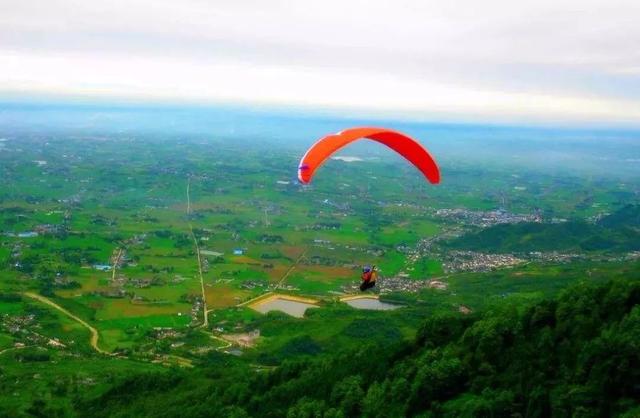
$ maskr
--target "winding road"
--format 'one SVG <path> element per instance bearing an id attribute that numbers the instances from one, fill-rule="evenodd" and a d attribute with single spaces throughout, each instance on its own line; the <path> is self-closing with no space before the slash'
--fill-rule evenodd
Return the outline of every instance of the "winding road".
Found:
<path id="1" fill-rule="evenodd" d="M 29 292 L 24 292 L 23 295 L 36 300 L 40 302 L 48 305 L 61 312 L 70 318 L 74 320 L 82 325 L 89 330 L 91 334 L 90 343 L 93 349 L 102 354 L 109 355 L 113 355 L 113 354 L 101 349 L 98 345 L 99 335 L 98 331 L 88 323 L 46 297 L 35 293 Z"/>
<path id="2" fill-rule="evenodd" d="M 105 351 L 98 346 L 99 334 L 97 330 L 85 321 L 70 312 L 46 297 L 32 292 L 24 292 L 23 295 L 36 300 L 47 305 L 48 305 L 64 314 L 82 325 L 91 332 L 90 344 L 93 349 L 102 354 L 110 356 L 115 356 L 116 354 Z M 194 367 L 190 359 L 174 355 L 167 355 L 166 357 L 175 361 L 179 365 L 185 367 Z M 4 354 L 4 352 L 17 349 L 18 348 L 12 348 L 1 351 L 0 354 Z"/>

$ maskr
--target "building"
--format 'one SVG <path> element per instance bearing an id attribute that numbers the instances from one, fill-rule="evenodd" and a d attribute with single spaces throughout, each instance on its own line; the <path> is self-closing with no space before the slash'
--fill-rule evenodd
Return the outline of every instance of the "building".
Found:
<path id="1" fill-rule="evenodd" d="M 110 265 L 102 264 L 95 264 L 97 265 L 93 265 L 93 268 L 97 270 L 103 271 L 107 271 L 111 270 L 111 266 Z"/>

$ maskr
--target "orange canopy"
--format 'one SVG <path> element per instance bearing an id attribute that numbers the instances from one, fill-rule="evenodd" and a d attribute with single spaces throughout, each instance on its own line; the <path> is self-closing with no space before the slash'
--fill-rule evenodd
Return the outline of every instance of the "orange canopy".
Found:
<path id="1" fill-rule="evenodd" d="M 412 138 L 402 133 L 384 128 L 365 127 L 349 128 L 336 134 L 326 136 L 317 141 L 303 156 L 298 167 L 298 177 L 301 183 L 306 184 L 310 182 L 316 170 L 333 154 L 350 143 L 363 138 L 370 139 L 382 143 L 397 152 L 419 169 L 431 183 L 436 184 L 440 182 L 440 174 L 439 169 L 435 161 L 425 148 Z"/>

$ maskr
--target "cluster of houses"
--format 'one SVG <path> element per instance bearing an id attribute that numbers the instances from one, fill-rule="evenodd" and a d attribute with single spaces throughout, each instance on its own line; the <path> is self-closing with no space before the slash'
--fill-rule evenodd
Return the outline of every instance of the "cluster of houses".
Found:
<path id="1" fill-rule="evenodd" d="M 341 225 L 339 222 L 318 222 L 311 225 L 308 225 L 301 228 L 303 230 L 321 231 L 322 230 L 336 230 L 340 229 Z"/>
<path id="2" fill-rule="evenodd" d="M 526 214 L 513 214 L 504 209 L 498 209 L 490 211 L 473 211 L 466 209 L 457 208 L 453 209 L 439 209 L 435 211 L 436 216 L 446 219 L 480 227 L 487 227 L 499 224 L 511 224 L 525 222 L 542 222 L 542 218 L 540 213 Z"/>
<path id="3" fill-rule="evenodd" d="M 447 256 L 447 260 L 443 264 L 444 271 L 448 273 L 465 271 L 476 272 L 486 272 L 501 268 L 517 266 L 527 261 L 512 254 L 489 254 L 470 251 L 450 251 Z"/>
<path id="4" fill-rule="evenodd" d="M 267 283 L 263 281 L 255 280 L 246 280 L 239 286 L 244 289 L 249 289 L 249 290 L 257 288 L 263 288 L 267 286 Z"/>
<path id="5" fill-rule="evenodd" d="M 491 254 L 469 251 L 451 251 L 447 253 L 447 259 L 443 264 L 444 272 L 460 272 L 464 271 L 475 272 L 486 272 L 501 268 L 510 268 L 531 261 L 559 264 L 564 264 L 579 260 L 587 259 L 586 255 L 573 253 L 545 252 L 540 252 L 536 251 L 523 254 Z"/>
<path id="6" fill-rule="evenodd" d="M 66 345 L 56 338 L 50 338 L 34 330 L 40 327 L 36 318 L 35 314 L 18 315 L 16 316 L 5 314 L 0 317 L 0 328 L 14 337 L 18 341 L 14 343 L 14 348 L 23 348 L 27 346 L 36 345 L 41 346 L 45 345 L 56 348 L 66 348 Z"/>
<path id="7" fill-rule="evenodd" d="M 53 235 L 58 234 L 64 231 L 64 226 L 56 224 L 41 224 L 34 227 L 33 230 L 20 232 L 5 232 L 4 235 L 8 237 L 19 238 L 34 238 L 43 235 Z"/>
<path id="8" fill-rule="evenodd" d="M 167 339 L 176 339 L 184 337 L 184 334 L 178 331 L 173 328 L 167 327 L 154 327 L 151 336 L 156 339 L 160 340 Z"/>
<path id="9" fill-rule="evenodd" d="M 555 251 L 551 252 L 539 252 L 530 252 L 527 254 L 527 258 L 534 261 L 539 261 L 559 264 L 563 264 L 578 260 L 584 259 L 588 258 L 583 254 L 567 253 L 560 253 Z"/>
<path id="10" fill-rule="evenodd" d="M 429 288 L 441 290 L 446 290 L 448 286 L 446 283 L 438 280 L 415 280 L 404 278 L 398 276 L 396 277 L 385 278 L 379 283 L 380 293 L 403 292 L 415 293 L 423 289 Z"/>
<path id="11" fill-rule="evenodd" d="M 191 310 L 190 315 L 191 313 L 191 321 L 190 326 L 194 326 L 199 324 L 200 322 L 199 317 L 200 319 L 201 314 L 203 311 L 203 301 L 201 297 L 194 297 L 192 303 Z"/>
<path id="12" fill-rule="evenodd" d="M 246 333 L 236 334 L 230 334 L 223 336 L 223 338 L 233 343 L 235 343 L 241 347 L 250 348 L 254 346 L 259 338 L 261 334 L 259 329 L 256 329 Z"/>

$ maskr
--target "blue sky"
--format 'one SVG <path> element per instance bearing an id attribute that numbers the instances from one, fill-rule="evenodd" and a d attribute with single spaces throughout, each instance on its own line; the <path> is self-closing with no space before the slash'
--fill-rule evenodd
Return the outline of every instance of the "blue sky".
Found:
<path id="1" fill-rule="evenodd" d="M 295 1 L 113 0 L 109 1 L 49 0 L 0 1 L 0 96 L 15 98 L 45 96 L 203 103 L 207 102 L 320 108 L 347 114 L 485 122 L 640 124 L 640 2 L 628 0 L 448 1 L 391 0 L 347 1 Z"/>

